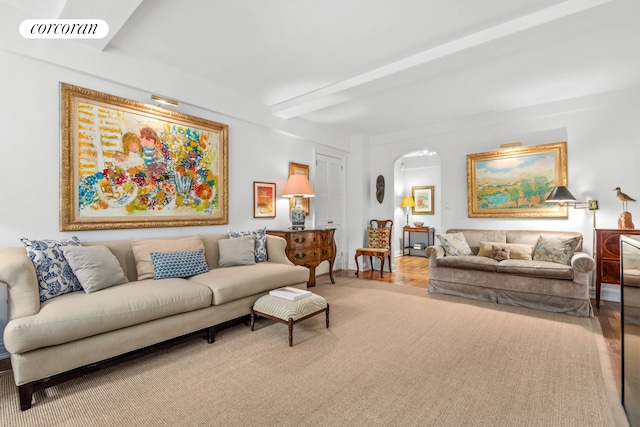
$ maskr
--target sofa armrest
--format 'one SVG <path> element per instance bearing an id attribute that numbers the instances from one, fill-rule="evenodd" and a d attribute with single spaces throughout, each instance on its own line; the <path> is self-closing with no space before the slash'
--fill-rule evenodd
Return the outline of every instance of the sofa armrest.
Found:
<path id="1" fill-rule="evenodd" d="M 286 264 L 291 265 L 295 265 L 286 257 L 286 240 L 282 237 L 270 235 L 266 235 L 266 244 L 268 261 L 278 263 Z"/>
<path id="2" fill-rule="evenodd" d="M 582 252 L 576 252 L 573 256 L 571 260 L 571 265 L 574 271 L 582 273 L 588 273 L 595 270 L 596 265 L 595 261 L 591 256 L 586 253 Z"/>
<path id="3" fill-rule="evenodd" d="M 430 246 L 425 249 L 425 253 L 429 260 L 429 267 L 432 268 L 437 267 L 437 259 L 445 256 L 445 251 L 442 245 L 436 245 L 434 246 Z"/>
<path id="4" fill-rule="evenodd" d="M 434 258 L 441 257 L 445 256 L 445 252 L 443 247 L 439 245 L 434 245 L 436 246 L 430 246 L 425 249 L 425 254 L 430 258 Z"/>
<path id="5" fill-rule="evenodd" d="M 0 250 L 0 281 L 8 286 L 9 316 L 9 320 L 33 315 L 39 312 L 40 306 L 38 282 L 35 268 L 28 256 L 25 249 L 21 247 L 11 247 Z"/>

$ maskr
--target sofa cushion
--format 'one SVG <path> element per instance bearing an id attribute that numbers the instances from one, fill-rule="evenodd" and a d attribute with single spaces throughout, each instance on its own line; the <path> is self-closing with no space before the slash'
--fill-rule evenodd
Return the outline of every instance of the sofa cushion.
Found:
<path id="1" fill-rule="evenodd" d="M 508 248 L 510 249 L 509 254 L 509 259 L 515 259 L 532 260 L 533 245 L 498 242 L 492 242 L 480 241 L 479 244 L 479 249 L 478 256 L 491 257 L 492 249 L 493 246 L 498 246 Z"/>
<path id="2" fill-rule="evenodd" d="M 116 258 L 106 246 L 63 246 L 62 248 L 64 255 L 85 292 L 90 293 L 113 286 L 129 282 Z"/>
<path id="3" fill-rule="evenodd" d="M 571 266 L 547 261 L 505 260 L 497 265 L 497 273 L 503 273 L 512 274 L 535 277 L 558 279 L 564 279 L 573 280 L 573 271 Z"/>
<path id="4" fill-rule="evenodd" d="M 447 256 L 460 256 L 473 255 L 473 253 L 467 242 L 464 234 L 460 232 L 461 233 L 452 233 L 437 235 L 438 238 L 441 242 Z"/>
<path id="5" fill-rule="evenodd" d="M 22 353 L 38 348 L 60 344 L 173 315 L 196 310 L 210 306 L 212 301 L 212 292 L 208 287 L 183 279 L 172 278 L 154 281 L 148 280 L 131 282 L 101 290 L 94 293 L 74 292 L 57 297 L 43 303 L 38 314 L 9 321 L 4 333 L 5 347 L 12 353 Z"/>
<path id="6" fill-rule="evenodd" d="M 471 255 L 464 256 L 446 256 L 438 259 L 437 262 L 438 267 L 445 267 L 465 269 L 486 271 L 495 272 L 499 262 L 490 258 Z"/>
<path id="7" fill-rule="evenodd" d="M 571 259 L 573 256 L 576 249 L 582 240 L 581 236 L 570 237 L 552 236 L 541 234 L 533 254 L 533 260 L 540 261 L 547 261 L 567 265 L 571 265 Z"/>
<path id="8" fill-rule="evenodd" d="M 53 240 L 47 239 L 38 240 L 23 238 L 20 239 L 26 249 L 28 255 L 35 267 L 38 282 L 40 302 L 42 303 L 53 298 L 67 293 L 82 290 L 82 286 L 73 272 L 61 249 L 62 246 L 81 246 L 77 237 L 74 236 L 70 239 Z"/>
<path id="9" fill-rule="evenodd" d="M 251 231 L 243 231 L 239 232 L 229 231 L 228 235 L 230 239 L 249 236 L 253 236 L 255 240 L 254 254 L 255 262 L 264 262 L 268 261 L 266 246 L 266 228 L 267 227 Z"/>
<path id="10" fill-rule="evenodd" d="M 307 282 L 309 278 L 309 268 L 270 262 L 263 262 L 258 264 L 215 269 L 203 274 L 191 277 L 187 280 L 207 286 L 213 291 L 213 305 L 218 305 L 249 296 L 263 293 L 273 289 Z"/>
<path id="11" fill-rule="evenodd" d="M 204 273 L 209 271 L 204 254 L 204 249 L 200 249 L 195 251 L 183 251 L 166 253 L 162 252 L 152 252 L 150 253 L 154 269 L 154 280 L 175 277 L 189 277 L 195 275 Z"/>
<path id="12" fill-rule="evenodd" d="M 152 251 L 159 252 L 193 251 L 204 248 L 203 242 L 201 236 L 197 235 L 186 238 L 172 239 L 141 239 L 131 238 L 130 241 L 134 257 L 135 257 L 138 280 L 151 279 L 154 277 L 154 269 L 150 254 Z"/>
<path id="13" fill-rule="evenodd" d="M 232 239 L 224 239 L 218 241 L 220 257 L 218 266 L 221 268 L 244 265 L 252 265 L 256 264 L 255 257 L 255 238 L 252 236 L 245 236 Z"/>

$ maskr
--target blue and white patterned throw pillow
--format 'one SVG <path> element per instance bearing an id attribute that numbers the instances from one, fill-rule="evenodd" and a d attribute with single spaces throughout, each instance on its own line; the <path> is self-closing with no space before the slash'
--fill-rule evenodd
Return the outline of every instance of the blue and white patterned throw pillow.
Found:
<path id="1" fill-rule="evenodd" d="M 254 255 L 256 263 L 260 262 L 264 262 L 268 261 L 266 246 L 266 228 L 259 229 L 252 231 L 243 231 L 239 232 L 229 231 L 229 238 L 237 238 L 242 237 L 251 236 L 255 237 L 255 246 Z"/>
<path id="2" fill-rule="evenodd" d="M 205 273 L 209 271 L 204 254 L 204 249 L 200 249 L 195 251 L 165 252 L 150 252 L 151 259 L 154 267 L 154 280 L 166 278 L 175 278 L 188 277 Z"/>
<path id="3" fill-rule="evenodd" d="M 70 239 L 52 240 L 45 239 L 43 240 L 36 240 L 24 238 L 20 239 L 26 249 L 28 255 L 35 267 L 38 281 L 40 301 L 42 303 L 50 299 L 63 294 L 82 290 L 82 286 L 78 280 L 60 248 L 64 246 L 80 246 L 80 242 L 78 238 L 74 236 Z"/>

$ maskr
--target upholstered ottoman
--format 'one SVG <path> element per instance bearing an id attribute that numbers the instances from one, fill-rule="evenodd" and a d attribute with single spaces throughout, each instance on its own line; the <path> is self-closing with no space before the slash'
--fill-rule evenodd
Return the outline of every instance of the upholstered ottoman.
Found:
<path id="1" fill-rule="evenodd" d="M 290 348 L 293 344 L 293 325 L 320 313 L 326 312 L 326 327 L 329 328 L 329 305 L 323 297 L 313 294 L 307 297 L 296 300 L 290 300 L 274 296 L 268 294 L 258 299 L 254 304 L 251 310 L 251 318 L 250 323 L 251 327 L 251 331 L 254 331 L 255 320 L 257 315 L 288 324 L 289 334 L 288 338 Z"/>

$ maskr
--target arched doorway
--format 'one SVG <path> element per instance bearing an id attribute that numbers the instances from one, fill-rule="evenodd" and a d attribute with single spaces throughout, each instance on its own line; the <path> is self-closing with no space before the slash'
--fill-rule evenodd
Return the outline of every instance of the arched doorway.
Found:
<path id="1" fill-rule="evenodd" d="M 432 228 L 439 232 L 441 225 L 442 212 L 441 199 L 441 160 L 439 155 L 435 152 L 425 149 L 408 153 L 399 158 L 394 165 L 394 207 L 394 228 L 393 233 L 395 241 L 393 247 L 397 248 L 395 255 L 402 256 L 402 244 L 403 228 L 407 224 L 412 227 L 414 222 L 423 222 L 425 226 Z M 412 189 L 419 187 L 430 187 L 433 186 L 433 198 L 432 203 L 433 213 L 426 214 L 416 213 L 414 209 L 401 207 L 403 197 L 412 195 Z M 421 253 L 412 251 L 412 255 Z"/>

